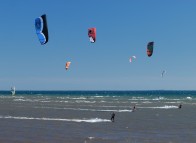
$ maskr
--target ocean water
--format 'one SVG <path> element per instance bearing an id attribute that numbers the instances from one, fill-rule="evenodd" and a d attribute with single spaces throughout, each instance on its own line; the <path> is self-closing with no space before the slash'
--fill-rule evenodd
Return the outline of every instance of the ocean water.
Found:
<path id="1" fill-rule="evenodd" d="M 81 143 L 196 143 L 196 91 L 16 91 L 16 95 L 12 97 L 10 91 L 0 91 L 0 142 L 3 143 Z M 113 111 L 115 114 L 115 121 L 111 123 L 110 119 Z M 178 108 L 179 104 L 183 105 L 181 109 Z M 133 106 L 137 107 L 135 111 L 132 110 Z"/>

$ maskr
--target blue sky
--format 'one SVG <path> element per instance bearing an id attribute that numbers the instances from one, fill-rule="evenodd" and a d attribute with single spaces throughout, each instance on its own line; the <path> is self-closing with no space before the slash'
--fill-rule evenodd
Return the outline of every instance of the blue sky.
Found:
<path id="1" fill-rule="evenodd" d="M 180 0 L 141 0 L 137 1 L 131 0 L 101 0 L 97 1 L 89 0 L 60 0 L 56 1 L 42 0 L 21 0 L 17 1 L 11 0 L 1 1 L 0 8 L 1 25 L 0 42 L 0 90 L 9 90 L 12 85 L 15 85 L 17 90 L 157 90 L 161 89 L 168 90 L 196 90 L 196 84 L 196 20 L 195 16 L 196 12 L 196 0 L 190 0 L 186 1 Z M 48 22 L 49 36 L 49 42 L 45 45 L 40 45 L 35 30 L 34 19 L 46 13 Z M 97 39 L 96 43 L 90 43 L 87 34 L 87 29 L 91 27 L 96 27 L 97 31 Z M 154 54 L 149 58 L 146 54 L 146 46 L 149 41 L 154 41 Z M 67 72 L 64 66 L 66 61 L 72 61 L 70 68 Z M 133 62 L 129 64 L 129 58 L 134 55 L 138 58 Z M 161 70 L 166 70 L 165 78 L 161 78 Z"/>

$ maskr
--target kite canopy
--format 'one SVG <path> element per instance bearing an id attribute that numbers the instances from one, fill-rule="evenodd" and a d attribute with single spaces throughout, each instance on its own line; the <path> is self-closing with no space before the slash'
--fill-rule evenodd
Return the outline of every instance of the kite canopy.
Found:
<path id="1" fill-rule="evenodd" d="M 96 39 L 96 28 L 89 28 L 88 31 L 88 35 L 91 43 L 95 43 Z"/>
<path id="2" fill-rule="evenodd" d="M 136 60 L 136 56 L 131 56 L 129 60 L 131 63 L 135 58 Z"/>
<path id="3" fill-rule="evenodd" d="M 154 42 L 149 42 L 147 46 L 147 53 L 148 57 L 151 57 L 153 53 L 153 50 Z"/>
<path id="4" fill-rule="evenodd" d="M 42 16 L 35 19 L 35 25 L 36 33 L 41 44 L 43 45 L 47 43 L 48 41 L 48 32 L 47 21 L 45 13 L 43 16 L 42 14 Z"/>
<path id="5" fill-rule="evenodd" d="M 66 70 L 68 70 L 71 63 L 72 62 L 66 62 L 65 67 Z"/>

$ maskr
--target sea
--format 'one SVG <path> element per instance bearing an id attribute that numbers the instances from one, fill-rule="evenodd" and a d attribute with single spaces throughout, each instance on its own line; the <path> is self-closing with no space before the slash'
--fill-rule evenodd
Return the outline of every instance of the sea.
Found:
<path id="1" fill-rule="evenodd" d="M 10 91 L 0 91 L 0 143 L 196 143 L 196 91 L 177 91 L 173 90 L 169 91 L 165 90 L 149 90 L 147 91 L 16 91 L 16 95 L 12 96 Z M 111 116 L 113 112 L 115 115 L 113 123 L 111 120 Z M 178 107 L 182 104 L 181 108 Z"/>

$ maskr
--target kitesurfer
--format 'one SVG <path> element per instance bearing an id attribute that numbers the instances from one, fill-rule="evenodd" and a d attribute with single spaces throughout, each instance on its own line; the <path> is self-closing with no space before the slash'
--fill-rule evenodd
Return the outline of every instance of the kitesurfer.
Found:
<path id="1" fill-rule="evenodd" d="M 135 104 L 132 109 L 132 111 L 133 113 L 136 109 Z"/>
<path id="2" fill-rule="evenodd" d="M 115 113 L 113 112 L 111 115 L 111 121 L 114 122 Z"/>
<path id="3" fill-rule="evenodd" d="M 180 110 L 182 108 L 182 104 L 181 103 L 178 107 Z"/>

